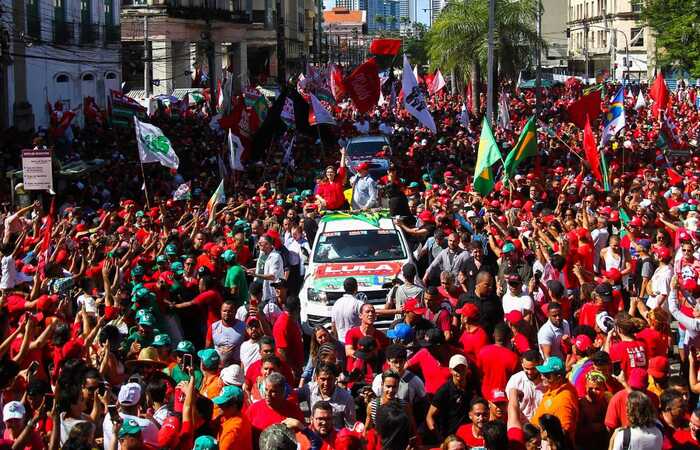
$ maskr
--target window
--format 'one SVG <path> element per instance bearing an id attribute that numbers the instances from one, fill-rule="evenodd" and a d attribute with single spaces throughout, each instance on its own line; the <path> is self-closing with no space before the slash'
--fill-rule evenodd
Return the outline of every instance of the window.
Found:
<path id="1" fill-rule="evenodd" d="M 85 81 L 94 81 L 94 75 L 89 73 L 87 73 L 83 75 L 82 80 Z"/>
<path id="2" fill-rule="evenodd" d="M 69 81 L 69 76 L 65 74 L 61 74 L 56 77 L 56 82 L 59 83 L 68 83 Z"/>
<path id="3" fill-rule="evenodd" d="M 107 73 L 106 72 L 105 79 L 109 80 L 116 79 L 116 74 L 111 72 Z"/>
<path id="4" fill-rule="evenodd" d="M 631 28 L 630 33 L 630 37 L 631 41 L 630 46 L 635 47 L 644 47 L 644 35 L 642 26 L 637 28 Z"/>
<path id="5" fill-rule="evenodd" d="M 631 3 L 632 12 L 635 13 L 641 13 L 642 11 L 642 1 L 640 0 L 632 0 Z"/>
<path id="6" fill-rule="evenodd" d="M 39 9 L 39 0 L 28 0 L 26 7 L 26 15 L 27 19 L 26 34 L 31 37 L 39 39 L 41 38 L 41 23 Z"/>
<path id="7" fill-rule="evenodd" d="M 114 12 L 113 10 L 114 0 L 105 0 L 104 3 L 105 25 L 106 26 L 110 26 L 114 25 Z"/>

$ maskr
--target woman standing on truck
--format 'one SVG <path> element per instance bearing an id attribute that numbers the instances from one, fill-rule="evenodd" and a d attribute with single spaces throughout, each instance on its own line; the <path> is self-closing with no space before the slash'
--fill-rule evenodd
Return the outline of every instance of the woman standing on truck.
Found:
<path id="1" fill-rule="evenodd" d="M 316 199 L 322 209 L 331 210 L 336 210 L 347 209 L 347 201 L 344 195 L 344 188 L 346 176 L 346 152 L 345 148 L 341 148 L 341 156 L 340 165 L 336 174 L 336 169 L 332 166 L 328 166 L 325 170 L 326 178 L 316 186 Z"/>

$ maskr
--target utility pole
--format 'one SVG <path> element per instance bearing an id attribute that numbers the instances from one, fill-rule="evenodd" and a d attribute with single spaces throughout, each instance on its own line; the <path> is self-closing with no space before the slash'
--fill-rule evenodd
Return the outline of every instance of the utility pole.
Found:
<path id="1" fill-rule="evenodd" d="M 317 33 L 316 56 L 316 61 L 320 68 L 321 62 L 321 50 L 322 32 L 323 10 L 323 4 L 322 0 L 317 0 L 317 13 L 318 17 L 317 22 Z"/>
<path id="2" fill-rule="evenodd" d="M 535 102 L 535 109 L 536 117 L 539 118 L 541 109 L 541 63 L 542 49 L 541 45 L 542 35 L 542 12 L 541 1 L 537 0 L 537 30 L 538 42 L 536 48 L 537 49 L 536 60 L 537 67 L 536 68 Z"/>
<path id="3" fill-rule="evenodd" d="M 276 0 L 275 5 L 277 14 L 276 27 L 277 49 L 277 57 L 278 83 L 282 86 L 286 86 L 286 44 L 284 23 L 283 4 L 282 0 Z"/>
<path id="4" fill-rule="evenodd" d="M 495 44 L 494 40 L 495 28 L 495 0 L 489 0 L 489 11 L 488 34 L 487 72 L 488 70 L 487 81 L 487 119 L 489 124 L 493 124 L 494 114 L 493 108 L 494 102 L 494 84 L 495 80 L 494 73 L 495 64 L 494 59 Z"/>
<path id="5" fill-rule="evenodd" d="M 148 24 L 148 16 L 144 15 L 144 60 L 144 89 L 146 98 L 149 98 L 152 94 L 151 70 L 152 56 L 151 48 L 149 39 Z"/>
<path id="6" fill-rule="evenodd" d="M 587 17 L 584 21 L 584 46 L 585 68 L 585 84 L 588 84 L 589 72 L 589 42 L 588 35 L 589 29 L 588 20 Z"/>

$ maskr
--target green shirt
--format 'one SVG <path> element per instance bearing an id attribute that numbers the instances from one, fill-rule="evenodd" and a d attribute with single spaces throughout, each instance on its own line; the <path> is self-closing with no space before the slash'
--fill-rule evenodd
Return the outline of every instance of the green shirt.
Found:
<path id="1" fill-rule="evenodd" d="M 185 381 L 189 381 L 190 378 L 188 374 L 181 370 L 180 365 L 176 365 L 171 368 L 167 368 L 162 371 L 170 376 L 174 380 L 176 384 Z M 201 386 L 203 378 L 203 374 L 199 369 L 195 369 L 194 373 L 195 383 L 195 389 L 199 390 Z"/>
<path id="2" fill-rule="evenodd" d="M 248 287 L 245 272 L 240 265 L 236 264 L 228 268 L 226 274 L 224 282 L 224 287 L 228 289 L 237 288 L 238 296 L 237 294 L 238 299 L 244 303 L 248 302 Z"/>

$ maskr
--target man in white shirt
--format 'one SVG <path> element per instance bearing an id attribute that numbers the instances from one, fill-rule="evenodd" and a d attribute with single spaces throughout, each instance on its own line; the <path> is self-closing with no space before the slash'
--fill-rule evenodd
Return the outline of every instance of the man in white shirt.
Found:
<path id="1" fill-rule="evenodd" d="M 534 303 L 531 297 L 523 291 L 523 284 L 522 279 L 519 273 L 515 272 L 505 276 L 507 282 L 508 288 L 507 292 L 503 296 L 502 300 L 504 315 L 514 310 L 521 312 L 526 320 L 531 320 L 534 307 Z"/>
<path id="2" fill-rule="evenodd" d="M 297 259 L 295 263 L 299 264 L 300 275 L 303 279 L 305 272 L 305 266 L 308 262 L 311 251 L 310 244 L 304 235 L 303 227 L 300 225 L 294 225 L 291 229 L 291 233 L 285 239 L 285 246 L 288 250 L 290 254 L 290 265 L 295 264 L 291 259 L 292 255 L 295 255 Z"/>
<path id="3" fill-rule="evenodd" d="M 143 442 L 157 448 L 158 444 L 158 429 L 153 421 L 138 416 L 138 406 L 142 392 L 139 383 L 128 383 L 121 386 L 118 396 L 119 415 L 124 421 L 133 420 L 141 427 Z M 115 438 L 110 415 L 106 414 L 103 421 L 103 426 L 104 448 L 111 448 Z"/>
<path id="4" fill-rule="evenodd" d="M 608 245 L 609 233 L 607 227 L 607 220 L 601 216 L 597 216 L 597 228 L 591 231 L 591 235 L 594 247 L 593 252 L 593 267 L 595 272 L 598 273 L 598 269 L 600 258 L 600 251 Z"/>
<path id="5" fill-rule="evenodd" d="M 369 164 L 366 162 L 362 162 L 357 167 L 357 174 L 350 179 L 351 186 L 353 187 L 352 193 L 352 205 L 353 209 L 359 209 L 366 210 L 377 206 L 378 202 L 378 189 L 377 182 L 369 175 Z"/>
<path id="6" fill-rule="evenodd" d="M 369 132 L 370 125 L 365 116 L 361 116 L 355 123 L 354 126 L 357 131 L 362 134 L 368 134 Z"/>
<path id="7" fill-rule="evenodd" d="M 564 359 L 565 357 L 561 347 L 561 342 L 571 342 L 571 333 L 569 324 L 562 316 L 562 305 L 556 302 L 550 302 L 548 305 L 548 314 L 549 320 L 542 326 L 538 332 L 537 339 L 541 353 L 545 361 L 550 357 L 555 356 Z"/>
<path id="8" fill-rule="evenodd" d="M 272 284 L 275 281 L 282 279 L 284 276 L 284 269 L 282 257 L 274 248 L 274 239 L 267 235 L 260 236 L 258 244 L 261 253 L 261 257 L 265 256 L 265 261 L 263 269 L 263 273 L 256 273 L 256 269 L 247 269 L 248 273 L 263 281 L 263 293 L 262 297 L 263 303 L 274 299 L 276 294 Z"/>
<path id="9" fill-rule="evenodd" d="M 530 421 L 545 392 L 545 388 L 542 383 L 541 375 L 536 367 L 542 364 L 542 360 L 541 356 L 537 350 L 529 350 L 521 356 L 521 363 L 523 370 L 512 375 L 508 381 L 506 387 L 506 392 L 510 400 L 513 395 L 518 396 L 521 419 L 523 423 Z"/>
<path id="10" fill-rule="evenodd" d="M 261 359 L 261 356 L 259 350 L 259 342 L 263 334 L 262 326 L 258 318 L 250 315 L 245 321 L 246 327 L 246 334 L 250 337 L 241 344 L 240 349 L 240 357 L 242 368 L 244 373 L 250 365 Z"/>
<path id="11" fill-rule="evenodd" d="M 360 311 L 364 303 L 356 298 L 355 298 L 358 288 L 357 280 L 352 277 L 347 277 L 344 282 L 344 286 L 345 294 L 334 303 L 331 310 L 331 318 L 333 330 L 341 343 L 345 342 L 346 333 L 352 328 L 360 325 Z"/>

